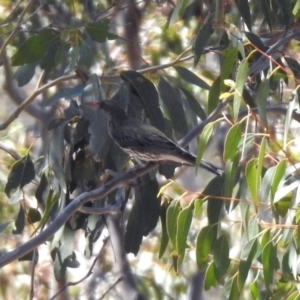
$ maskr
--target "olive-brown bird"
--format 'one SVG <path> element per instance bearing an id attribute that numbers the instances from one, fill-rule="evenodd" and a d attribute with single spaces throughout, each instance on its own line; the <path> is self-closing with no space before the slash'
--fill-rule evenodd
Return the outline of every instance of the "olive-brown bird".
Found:
<path id="1" fill-rule="evenodd" d="M 127 114 L 114 100 L 105 100 L 98 104 L 99 108 L 104 112 L 108 122 L 108 130 L 111 137 L 120 147 L 122 149 L 131 156 L 140 160 L 147 161 L 171 161 L 179 163 L 184 163 L 195 166 L 197 157 L 191 154 L 181 147 L 174 141 L 169 138 L 162 132 L 156 128 L 138 119 L 130 117 Z M 204 160 L 201 160 L 200 165 L 203 168 L 217 175 L 221 175 L 223 170 Z"/>

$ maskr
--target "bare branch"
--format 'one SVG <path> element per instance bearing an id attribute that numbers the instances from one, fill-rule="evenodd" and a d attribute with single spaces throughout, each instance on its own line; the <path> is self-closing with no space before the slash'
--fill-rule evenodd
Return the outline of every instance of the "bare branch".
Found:
<path id="1" fill-rule="evenodd" d="M 132 180 L 149 172 L 159 165 L 156 163 L 150 163 L 146 165 L 146 166 L 131 170 L 111 180 L 105 184 L 101 187 L 95 190 L 90 192 L 86 192 L 77 197 L 68 205 L 64 209 L 58 217 L 43 231 L 37 236 L 8 253 L 5 254 L 0 257 L 0 268 L 21 257 L 28 253 L 52 237 L 68 220 L 78 209 L 88 201 L 98 200 L 102 199 L 111 192 L 120 186 L 125 185 Z"/>

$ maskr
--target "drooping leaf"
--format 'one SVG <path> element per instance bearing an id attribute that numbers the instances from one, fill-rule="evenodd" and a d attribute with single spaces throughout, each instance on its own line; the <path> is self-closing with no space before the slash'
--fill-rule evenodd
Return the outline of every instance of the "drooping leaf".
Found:
<path id="1" fill-rule="evenodd" d="M 159 189 L 159 187 L 156 179 L 151 179 L 149 175 L 146 175 L 141 178 L 142 183 L 137 187 L 135 189 L 135 203 L 132 209 L 126 228 L 124 245 L 126 253 L 132 253 L 137 255 L 143 236 L 147 236 L 156 226 L 159 219 L 160 211 L 160 200 L 157 196 Z"/>
<path id="2" fill-rule="evenodd" d="M 255 239 L 250 240 L 244 247 L 241 254 L 241 259 L 239 267 L 239 272 L 238 279 L 239 287 L 242 291 L 242 287 L 243 288 L 249 272 L 253 259 L 256 257 L 258 249 L 258 245 L 257 238 L 253 238 Z"/>
<path id="3" fill-rule="evenodd" d="M 231 127 L 227 134 L 225 141 L 223 157 L 224 162 L 225 161 L 229 160 L 227 159 L 233 160 L 237 153 L 239 144 L 242 138 L 242 128 L 241 123 L 236 123 L 235 125 Z"/>
<path id="4" fill-rule="evenodd" d="M 12 57 L 12 66 L 18 66 L 34 62 L 40 60 L 46 53 L 46 51 L 50 45 L 57 41 L 60 37 L 60 33 L 58 31 L 46 28 L 39 31 L 38 35 L 33 35 L 28 38 L 18 49 L 16 53 Z"/>
<path id="5" fill-rule="evenodd" d="M 222 176 L 217 176 L 210 181 L 206 187 L 203 192 L 204 195 L 207 195 L 207 202 L 208 200 L 207 209 L 207 214 L 208 220 L 210 225 L 214 225 L 214 234 L 216 234 L 217 230 L 217 225 L 219 221 L 221 211 L 223 206 L 223 202 L 220 197 L 223 187 L 224 181 L 224 177 Z"/>
<path id="6" fill-rule="evenodd" d="M 95 42 L 104 43 L 107 39 L 109 40 L 113 40 L 117 38 L 118 36 L 114 34 L 109 32 L 110 26 L 109 28 L 110 22 L 110 20 L 108 19 L 103 19 L 103 20 L 93 23 L 88 23 L 85 28 L 86 30 L 93 40 L 97 41 Z"/>
<path id="7" fill-rule="evenodd" d="M 182 91 L 186 98 L 189 103 L 190 106 L 192 110 L 201 120 L 205 120 L 206 118 L 206 114 L 204 110 L 201 105 L 194 96 L 194 95 L 190 93 L 190 92 L 185 89 L 181 87 L 180 90 Z"/>
<path id="8" fill-rule="evenodd" d="M 174 249 L 176 250 L 176 246 L 177 246 L 176 242 L 177 228 L 177 222 L 178 216 L 181 210 L 180 204 L 179 200 L 173 200 L 169 206 L 167 210 L 167 229 L 170 240 Z"/>
<path id="9" fill-rule="evenodd" d="M 227 237 L 225 235 L 221 235 L 216 241 L 213 247 L 213 254 L 215 269 L 216 278 L 219 279 L 225 274 L 230 264 L 229 253 L 229 245 Z"/>
<path id="10" fill-rule="evenodd" d="M 249 4 L 247 0 L 235 0 L 235 2 L 240 13 L 243 19 L 249 30 L 250 31 L 252 31 L 252 26 L 250 9 Z"/>
<path id="11" fill-rule="evenodd" d="M 163 255 L 166 250 L 169 240 L 167 229 L 166 217 L 167 211 L 169 205 L 167 201 L 164 201 L 161 206 L 160 216 L 162 229 L 162 234 L 160 247 L 159 254 L 159 259 L 161 259 Z"/>
<path id="12" fill-rule="evenodd" d="M 30 82 L 34 75 L 37 64 L 38 63 L 34 62 L 32 63 L 26 64 L 18 67 L 13 76 L 13 78 L 17 80 L 18 86 L 19 87 L 25 86 L 26 84 Z"/>
<path id="13" fill-rule="evenodd" d="M 43 102 L 44 107 L 45 106 L 49 106 L 52 105 L 62 98 L 69 99 L 75 98 L 82 95 L 84 90 L 85 86 L 84 84 L 79 84 L 71 88 L 65 88 L 65 87 L 60 89 L 50 97 Z"/>
<path id="14" fill-rule="evenodd" d="M 41 216 L 40 212 L 36 209 L 32 208 L 30 208 L 27 213 L 27 219 L 29 224 L 32 224 L 41 220 Z"/>
<path id="15" fill-rule="evenodd" d="M 265 283 L 267 288 L 273 283 L 274 276 L 274 272 L 279 268 L 279 263 L 276 251 L 276 247 L 273 245 L 272 241 L 269 241 L 265 246 L 263 249 L 262 253 L 262 257 L 263 271 Z"/>
<path id="16" fill-rule="evenodd" d="M 260 184 L 260 178 L 261 174 L 258 171 L 258 164 L 257 159 L 254 158 L 247 163 L 245 172 L 248 186 L 249 188 L 250 193 L 252 197 L 253 202 L 256 208 L 257 209 L 259 201 L 258 195 Z"/>
<path id="17" fill-rule="evenodd" d="M 139 73 L 134 71 L 123 71 L 120 75 L 124 81 L 129 83 L 132 90 L 137 94 L 143 105 L 145 109 L 147 116 L 150 120 L 152 125 L 156 127 L 163 132 L 165 132 L 164 118 L 161 111 L 159 107 L 159 99 L 157 91 L 155 87 L 151 81 Z"/>
<path id="18" fill-rule="evenodd" d="M 221 80 L 221 76 L 218 76 L 214 81 L 211 87 L 209 92 L 208 103 L 208 114 L 210 114 L 216 107 L 219 103 L 219 99 L 221 92 L 221 87 L 222 83 Z"/>
<path id="19" fill-rule="evenodd" d="M 25 227 L 25 213 L 23 208 L 21 204 L 20 206 L 20 209 L 16 220 L 15 223 L 15 225 L 16 229 L 11 232 L 14 234 L 21 234 L 23 231 Z"/>
<path id="20" fill-rule="evenodd" d="M 262 1 L 258 2 L 260 3 L 263 14 L 264 17 L 269 27 L 270 32 L 272 32 L 272 25 L 273 21 L 272 20 L 271 9 L 270 5 L 272 4 L 268 1 Z"/>
<path id="21" fill-rule="evenodd" d="M 194 47 L 195 51 L 194 62 L 194 67 L 196 67 L 203 52 L 204 48 L 214 31 L 213 24 L 213 19 L 210 15 L 210 17 L 208 17 L 203 25 L 199 30 L 197 34 Z"/>
<path id="22" fill-rule="evenodd" d="M 269 87 L 269 80 L 264 80 L 264 81 L 260 83 L 257 93 L 257 101 L 259 116 L 261 120 L 265 127 L 266 128 L 268 128 L 267 111 L 266 107 L 268 102 L 268 97 L 270 88 Z"/>
<path id="23" fill-rule="evenodd" d="M 213 234 L 212 234 L 214 230 L 212 230 L 213 226 L 214 225 L 210 226 L 206 226 L 202 228 L 197 237 L 196 248 L 196 257 L 197 265 L 200 270 L 204 270 L 206 267 L 208 263 L 210 258 L 209 255 L 212 249 L 212 246 L 215 240 L 215 238 Z"/>
<path id="24" fill-rule="evenodd" d="M 178 261 L 178 266 L 181 264 L 184 258 L 185 252 L 186 247 L 187 249 L 187 245 L 186 243 L 192 220 L 194 208 L 194 203 L 192 202 L 189 206 L 185 208 L 179 213 L 177 221 L 177 227 L 176 244 L 177 252 L 179 260 Z"/>
<path id="25" fill-rule="evenodd" d="M 8 176 L 8 180 L 5 187 L 5 192 L 8 197 L 10 197 L 12 193 L 16 191 L 16 189 L 22 189 L 22 188 L 33 180 L 35 176 L 35 172 L 33 163 L 29 155 L 27 155 L 13 164 Z"/>
<path id="26" fill-rule="evenodd" d="M 63 191 L 66 192 L 67 189 L 65 173 L 63 164 L 64 154 L 64 133 L 65 127 L 68 121 L 66 120 L 63 122 L 58 126 L 52 130 L 52 134 L 50 143 L 49 152 L 49 164 L 51 169 L 54 173 Z"/>
<path id="27" fill-rule="evenodd" d="M 159 86 L 158 87 L 160 96 L 162 99 L 164 104 L 172 123 L 174 130 L 184 135 L 187 131 L 187 124 L 182 104 L 180 100 L 180 96 L 179 95 L 173 87 L 162 77 L 161 77 L 159 82 Z"/>
<path id="28" fill-rule="evenodd" d="M 195 173 L 196 171 L 197 173 L 200 162 L 200 161 L 203 155 L 208 142 L 213 132 L 214 126 L 214 124 L 212 123 L 208 123 L 204 128 L 200 136 L 199 145 L 197 151 L 197 156 L 196 160 Z"/>
<path id="29" fill-rule="evenodd" d="M 223 61 L 221 68 L 221 75 L 220 73 L 221 79 L 221 91 L 224 91 L 224 80 L 228 79 L 235 69 L 234 66 L 236 63 L 239 51 L 238 50 L 236 47 L 232 47 L 230 48 L 226 48 L 226 49 L 222 51 L 222 58 L 224 58 Z"/>
<path id="30" fill-rule="evenodd" d="M 175 69 L 182 78 L 188 82 L 192 84 L 196 85 L 201 88 L 208 90 L 210 89 L 210 86 L 204 81 L 202 79 L 186 68 L 179 66 L 174 66 Z"/>
<path id="31" fill-rule="evenodd" d="M 245 34 L 248 39 L 254 47 L 264 52 L 268 51 L 267 50 L 267 47 L 263 44 L 262 40 L 258 36 L 251 32 L 246 31 Z"/>
<path id="32" fill-rule="evenodd" d="M 205 280 L 204 285 L 205 290 L 209 290 L 211 287 L 216 286 L 217 282 L 215 271 L 215 267 L 214 262 L 215 261 L 211 262 L 206 270 L 205 276 Z"/>
<path id="33" fill-rule="evenodd" d="M 237 121 L 239 115 L 240 109 L 242 102 L 242 98 L 244 87 L 248 73 L 248 61 L 247 59 L 243 59 L 239 66 L 237 70 L 236 79 L 236 83 L 234 99 L 233 104 L 233 110 L 234 120 Z"/>
<path id="34" fill-rule="evenodd" d="M 191 1 L 192 0 L 180 0 L 176 5 L 171 15 L 169 22 L 169 26 L 170 26 L 180 18 L 181 18 L 187 7 L 190 5 Z"/>

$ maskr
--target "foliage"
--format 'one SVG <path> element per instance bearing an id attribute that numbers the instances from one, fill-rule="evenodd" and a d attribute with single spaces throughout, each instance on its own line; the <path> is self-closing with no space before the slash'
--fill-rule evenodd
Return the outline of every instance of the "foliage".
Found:
<path id="1" fill-rule="evenodd" d="M 198 2 L 178 1 L 173 7 L 171 2 L 153 3 L 149 2 L 114 4 L 73 1 L 65 4 L 55 1 L 31 1 L 19 4 L 11 1 L 0 6 L 5 13 L 1 23 L 0 56 L 5 74 L 4 91 L 17 103 L 19 89 L 29 93 L 34 82 L 37 88 L 12 112 L 2 113 L 2 163 L 10 168 L 1 168 L 2 188 L 9 201 L 1 201 L 1 246 L 8 241 L 22 239 L 22 246 L 16 243 L 1 250 L 0 268 L 17 259 L 30 261 L 34 270 L 41 262 L 40 245 L 48 243 L 54 276 L 63 288 L 59 294 L 70 285 L 68 270 L 78 269 L 81 264 L 75 245 L 80 239 L 86 260 L 95 256 L 94 262 L 75 286 L 87 281 L 98 259 L 101 274 L 110 273 L 114 280 L 88 292 L 114 298 L 118 293 L 156 299 L 177 298 L 196 288 L 194 282 L 189 285 L 183 280 L 200 274 L 204 290 L 214 292 L 221 285 L 220 293 L 224 299 L 295 299 L 299 297 L 299 170 L 298 131 L 299 81 L 300 67 L 297 54 L 300 33 L 299 18 L 299 1 L 215 1 L 211 7 L 203 4 L 194 9 Z M 114 99 L 131 115 L 149 122 L 185 146 L 193 139 L 197 139 L 197 162 L 215 147 L 224 167 L 224 175 L 212 178 L 196 167 L 192 176 L 197 188 L 193 192 L 184 186 L 190 180 L 179 176 L 181 172 L 172 165 L 151 163 L 144 166 L 130 160 L 109 138 L 103 113 L 86 104 L 108 98 Z M 14 151 L 7 147 L 8 139 L 20 113 L 25 110 L 38 120 L 41 146 L 36 142 L 19 146 L 14 140 Z M 106 242 L 98 249 L 103 236 L 109 236 L 115 259 L 108 259 Z M 130 270 L 125 252 L 136 255 L 130 267 L 140 271 L 140 277 Z M 166 268 L 170 269 L 165 278 L 171 277 L 170 283 L 159 281 L 157 274 Z M 151 262 L 146 270 L 138 266 L 150 254 Z M 3 287 L 2 294 L 7 297 L 9 290 Z M 113 272 L 114 263 L 120 275 Z M 13 218 L 15 227 L 10 235 Z M 160 7 L 159 18 L 155 10 Z M 204 293 L 201 288 L 196 297 Z M 84 232 L 84 238 L 77 233 Z M 139 34 L 143 35 L 143 45 Z M 213 159 L 214 153 L 207 157 Z"/>

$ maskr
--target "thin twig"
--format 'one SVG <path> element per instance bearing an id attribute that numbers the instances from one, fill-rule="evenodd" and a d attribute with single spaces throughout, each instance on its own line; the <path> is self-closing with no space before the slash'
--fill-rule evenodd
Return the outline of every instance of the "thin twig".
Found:
<path id="1" fill-rule="evenodd" d="M 0 50 L 0 59 L 2 59 L 3 54 L 8 44 L 12 39 L 17 31 L 26 13 L 29 9 L 32 4 L 33 4 L 35 0 L 31 0 L 28 4 L 24 9 L 20 16 L 20 17 L 15 27 L 6 40 L 3 45 L 1 49 Z"/>
<path id="2" fill-rule="evenodd" d="M 93 261 L 91 266 L 86 275 L 84 275 L 81 279 L 77 281 L 69 282 L 62 287 L 59 291 L 50 298 L 50 300 L 53 300 L 66 289 L 70 286 L 74 286 L 82 282 L 91 275 L 92 275 L 93 272 L 92 272 L 95 265 L 99 257 L 101 256 L 102 252 L 102 251 L 106 245 L 108 240 L 108 238 L 106 238 L 105 240 L 104 238 L 103 244 L 101 248 L 101 249 L 98 254 Z"/>
<path id="3" fill-rule="evenodd" d="M 23 256 L 47 241 L 68 221 L 71 216 L 83 206 L 87 201 L 100 200 L 102 199 L 111 192 L 121 186 L 125 186 L 133 180 L 145 174 L 158 167 L 159 163 L 149 162 L 147 165 L 133 169 L 112 179 L 97 189 L 90 192 L 83 193 L 77 197 L 68 205 L 61 212 L 48 227 L 35 237 L 31 239 L 17 248 L 5 254 L 0 257 L 0 268 Z M 227 104 L 227 100 L 223 101 L 217 107 L 208 117 L 203 123 L 203 125 L 197 128 L 199 134 L 200 130 L 210 121 L 217 118 L 220 112 L 220 109 L 224 109 L 225 105 Z M 181 145 L 184 146 L 192 140 L 193 136 L 188 133 L 186 138 L 181 139 Z"/>
<path id="4" fill-rule="evenodd" d="M 110 287 L 102 296 L 103 297 L 99 298 L 99 300 L 103 300 L 108 293 L 120 282 L 124 279 L 123 278 L 122 276 L 118 278 Z"/>
<path id="5" fill-rule="evenodd" d="M 8 117 L 6 121 L 1 124 L 0 125 L 0 131 L 6 129 L 19 115 L 37 96 L 45 91 L 51 87 L 68 80 L 77 79 L 78 77 L 76 74 L 74 75 L 68 75 L 60 77 L 46 84 L 41 87 L 36 89 L 28 98 L 18 106 L 12 114 Z"/>

